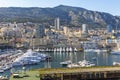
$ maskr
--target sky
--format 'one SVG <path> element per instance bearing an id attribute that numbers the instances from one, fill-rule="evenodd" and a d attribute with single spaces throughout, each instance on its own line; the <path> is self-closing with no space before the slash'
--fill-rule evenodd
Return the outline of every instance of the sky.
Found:
<path id="1" fill-rule="evenodd" d="M 110 13 L 111 14 L 120 16 L 120 0 L 0 0 L 0 7 L 44 7 L 42 8 L 47 7 L 54 7 L 60 5 L 66 5 L 70 6 L 79 7 L 85 8 L 89 10 L 104 12 Z"/>

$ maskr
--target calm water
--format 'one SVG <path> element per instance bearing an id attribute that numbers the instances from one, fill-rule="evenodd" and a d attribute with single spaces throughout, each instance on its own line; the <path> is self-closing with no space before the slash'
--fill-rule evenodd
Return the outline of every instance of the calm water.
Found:
<path id="1" fill-rule="evenodd" d="M 77 62 L 83 60 L 84 58 L 84 53 L 76 52 L 41 52 L 47 54 L 51 56 L 52 56 L 52 61 L 40 62 L 39 64 L 35 65 L 31 65 L 25 66 L 27 70 L 30 69 L 45 68 L 49 67 L 54 68 L 64 67 L 61 65 L 60 66 L 60 62 L 71 59 L 73 62 Z M 104 66 L 107 65 L 105 66 L 112 65 L 112 64 L 114 61 L 119 62 L 120 62 L 120 55 L 112 55 L 108 53 L 85 53 L 85 57 L 87 61 L 88 60 L 96 64 L 97 65 L 102 66 Z M 9 75 L 10 71 L 10 70 L 6 71 L 4 73 L 0 73 L 2 75 Z M 16 67 L 13 69 L 18 70 L 22 69 L 23 66 L 19 66 L 21 67 Z M 95 58 L 97 59 L 92 59 Z"/>

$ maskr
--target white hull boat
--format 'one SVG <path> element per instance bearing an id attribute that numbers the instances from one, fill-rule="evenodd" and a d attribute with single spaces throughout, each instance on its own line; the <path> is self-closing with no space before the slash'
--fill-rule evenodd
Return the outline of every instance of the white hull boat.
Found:
<path id="1" fill-rule="evenodd" d="M 81 67 L 90 67 L 95 66 L 95 64 L 89 61 L 83 60 L 84 61 L 80 61 L 78 62 Z"/>
<path id="2" fill-rule="evenodd" d="M 72 61 L 70 60 L 66 60 L 68 61 L 60 62 L 61 65 L 67 65 L 72 63 Z"/>
<path id="3" fill-rule="evenodd" d="M 49 57 L 47 55 L 36 52 L 32 51 L 33 50 L 29 50 L 21 56 L 16 59 L 13 63 L 13 66 L 28 65 L 31 64 L 36 64 L 42 61 L 43 60 L 47 59 Z"/>
<path id="4" fill-rule="evenodd" d="M 120 63 L 118 62 L 113 62 L 113 65 L 117 65 L 120 66 Z"/>

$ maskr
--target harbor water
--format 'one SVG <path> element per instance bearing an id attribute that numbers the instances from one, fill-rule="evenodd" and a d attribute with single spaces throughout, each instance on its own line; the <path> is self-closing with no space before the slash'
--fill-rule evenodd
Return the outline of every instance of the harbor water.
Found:
<path id="1" fill-rule="evenodd" d="M 26 70 L 36 69 L 43 68 L 60 68 L 65 67 L 67 66 L 63 66 L 59 63 L 67 60 L 72 60 L 73 63 L 75 63 L 84 59 L 84 55 L 85 55 L 85 59 L 91 62 L 92 62 L 97 66 L 109 66 L 113 64 L 113 62 L 120 62 L 120 55 L 113 55 L 109 53 L 104 53 L 88 52 L 85 53 L 81 52 L 41 52 L 39 53 L 43 53 L 51 56 L 52 58 L 52 60 L 49 60 L 41 62 L 37 64 L 33 65 L 20 66 L 12 68 L 13 69 L 15 70 L 13 71 L 18 71 L 22 69 L 24 66 Z M 10 73 L 11 70 L 8 70 L 2 73 L 0 73 L 0 75 L 8 75 L 9 77 Z"/>

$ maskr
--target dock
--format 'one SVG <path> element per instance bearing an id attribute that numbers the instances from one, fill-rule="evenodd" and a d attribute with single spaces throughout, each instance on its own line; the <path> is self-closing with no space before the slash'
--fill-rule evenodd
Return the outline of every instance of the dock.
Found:
<path id="1" fill-rule="evenodd" d="M 102 66 L 100 67 L 93 67 L 77 68 L 58 68 L 54 69 L 56 68 L 52 69 L 51 68 L 49 69 L 39 69 L 39 72 L 40 80 L 112 80 L 110 79 L 114 80 L 112 79 L 116 80 L 120 79 L 120 66 Z"/>
<path id="2" fill-rule="evenodd" d="M 0 54 L 0 73 L 2 73 L 7 70 L 11 68 L 12 68 L 12 64 L 16 58 L 22 55 L 23 53 L 19 51 L 15 50 L 17 51 L 5 51 Z"/>

